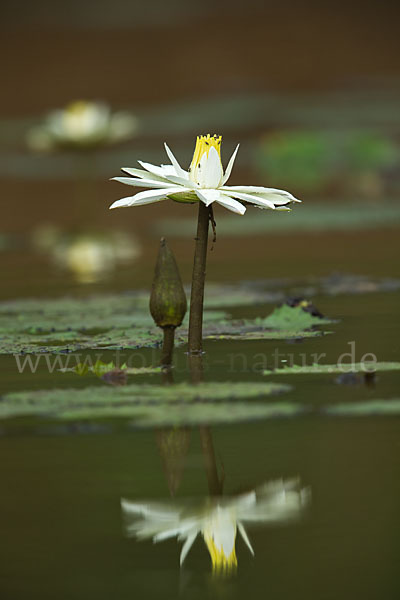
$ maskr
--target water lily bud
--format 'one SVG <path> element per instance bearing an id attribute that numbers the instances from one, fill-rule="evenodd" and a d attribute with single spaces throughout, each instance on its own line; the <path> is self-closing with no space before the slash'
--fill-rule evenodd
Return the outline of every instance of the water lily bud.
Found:
<path id="1" fill-rule="evenodd" d="M 155 271 L 150 299 L 150 312 L 157 326 L 162 327 L 176 327 L 180 326 L 186 313 L 187 307 L 186 295 L 182 283 L 179 271 L 173 254 L 169 248 L 165 238 L 161 238 L 160 245 Z"/>

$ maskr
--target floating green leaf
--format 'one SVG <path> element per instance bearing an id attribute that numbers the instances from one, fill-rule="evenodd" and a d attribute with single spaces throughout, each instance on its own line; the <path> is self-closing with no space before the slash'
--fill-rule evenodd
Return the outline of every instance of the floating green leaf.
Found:
<path id="1" fill-rule="evenodd" d="M 141 292 L 137 294 L 103 295 L 80 299 L 63 298 L 56 300 L 24 300 L 0 303 L 0 354 L 61 353 L 92 349 L 133 349 L 159 346 L 163 335 L 154 325 L 148 310 L 148 295 Z M 291 307 L 284 305 L 265 318 L 230 320 L 225 312 L 206 310 L 204 314 L 204 336 L 213 339 L 283 339 L 319 336 L 322 332 L 315 330 L 313 326 L 333 322 L 312 315 L 300 307 Z M 226 297 L 230 297 L 233 306 L 234 294 L 226 292 L 233 286 L 220 286 L 218 295 L 215 291 L 210 295 L 212 304 L 222 306 Z M 243 286 L 239 286 L 235 301 L 242 303 L 253 303 L 262 297 L 259 291 L 253 291 L 243 294 Z M 176 335 L 176 344 L 185 343 L 187 339 L 187 317 Z"/>
<path id="2" fill-rule="evenodd" d="M 263 340 L 299 339 L 306 338 L 320 337 L 331 332 L 324 332 L 317 330 L 313 331 L 291 330 L 273 331 L 275 330 L 260 330 L 258 331 L 238 331 L 235 333 L 207 334 L 204 338 L 211 340 L 238 340 L 242 341 Z"/>
<path id="3" fill-rule="evenodd" d="M 117 369 L 118 370 L 124 372 L 125 374 L 138 375 L 161 373 L 162 371 L 162 366 L 152 367 L 142 367 L 136 368 L 132 367 L 128 367 L 125 363 L 118 367 L 113 361 L 106 363 L 98 359 L 94 364 L 88 364 L 88 362 L 83 363 L 79 363 L 73 367 L 67 368 L 59 369 L 60 372 L 73 372 L 81 376 L 87 375 L 89 373 L 94 373 L 97 377 L 101 377 L 106 374 Z"/>
<path id="4" fill-rule="evenodd" d="M 280 330 L 305 330 L 318 325 L 333 323 L 333 320 L 323 317 L 315 316 L 305 310 L 300 306 L 296 306 L 292 307 L 286 304 L 284 304 L 277 308 L 269 315 L 263 319 L 258 318 L 254 320 L 254 324 L 266 328 Z"/>
<path id="5" fill-rule="evenodd" d="M 21 300 L 0 303 L 0 354 L 35 353 L 55 353 L 70 352 L 85 349 L 132 349 L 157 346 L 161 343 L 162 335 L 154 325 L 148 309 L 148 293 L 139 292 L 135 294 L 103 295 L 79 299 L 65 298 L 50 300 Z M 226 314 L 220 311 L 205 311 L 205 327 L 209 323 L 226 318 Z"/>
<path id="6" fill-rule="evenodd" d="M 320 374 L 332 374 L 355 373 L 362 373 L 380 371 L 389 371 L 400 370 L 400 362 L 363 362 L 361 363 L 350 363 L 323 365 L 322 364 L 304 365 L 297 365 L 287 366 L 271 370 L 265 370 L 263 375 L 277 375 Z"/>
<path id="7" fill-rule="evenodd" d="M 393 399 L 378 399 L 369 401 L 337 404 L 333 406 L 326 407 L 324 410 L 325 413 L 332 416 L 350 416 L 354 417 L 363 416 L 385 416 L 400 415 L 400 398 L 395 398 Z"/>
<path id="8" fill-rule="evenodd" d="M 311 314 L 300 305 L 296 306 L 291 306 L 284 304 L 275 309 L 271 314 L 264 318 L 258 317 L 254 319 L 246 319 L 239 321 L 223 321 L 219 323 L 210 324 L 206 334 L 207 339 L 213 339 L 217 340 L 228 339 L 252 340 L 267 339 L 284 339 L 314 337 L 323 335 L 324 333 L 314 327 L 318 326 L 335 322 L 334 321 Z"/>
<path id="9" fill-rule="evenodd" d="M 257 418 L 290 414 L 300 409 L 292 404 L 256 405 L 250 402 L 239 407 L 236 401 L 261 398 L 290 390 L 290 386 L 271 383 L 228 383 L 203 383 L 196 386 L 184 383 L 165 386 L 161 385 L 129 385 L 117 387 L 92 387 L 81 389 L 61 389 L 13 393 L 3 396 L 0 403 L 0 418 L 38 416 L 46 418 L 71 420 L 121 417 L 137 419 L 139 424 L 172 423 L 214 422 L 213 417 L 215 410 L 215 420 L 219 422 Z"/>
<path id="10" fill-rule="evenodd" d="M 110 410 L 106 408 L 90 411 L 86 415 L 81 411 L 70 410 L 60 414 L 60 419 L 71 420 L 90 418 L 104 418 L 117 417 L 134 418 L 132 425 L 136 427 L 157 427 L 171 425 L 177 426 L 203 424 L 225 424 L 271 418 L 290 417 L 301 413 L 302 409 L 297 404 L 280 402 L 275 404 L 248 403 L 242 402 L 231 403 L 223 402 L 224 403 L 213 404 L 207 403 L 190 405 L 168 406 L 162 404 L 144 408 L 139 406 L 121 407 L 115 410 Z"/>

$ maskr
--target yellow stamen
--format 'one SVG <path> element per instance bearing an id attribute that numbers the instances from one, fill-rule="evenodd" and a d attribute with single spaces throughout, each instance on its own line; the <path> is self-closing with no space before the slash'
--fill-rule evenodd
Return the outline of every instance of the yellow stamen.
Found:
<path id="1" fill-rule="evenodd" d="M 189 169 L 192 173 L 197 166 L 198 166 L 203 155 L 206 153 L 207 157 L 210 150 L 213 146 L 217 151 L 219 156 L 221 159 L 221 146 L 222 136 L 212 135 L 209 134 L 197 136 L 196 144 L 194 152 L 192 161 Z"/>
<path id="2" fill-rule="evenodd" d="M 66 111 L 69 115 L 78 116 L 82 115 L 86 111 L 88 107 L 88 103 L 86 101 L 80 100 L 71 103 L 67 105 L 66 110 Z"/>
<path id="3" fill-rule="evenodd" d="M 208 533 L 204 531 L 204 539 L 211 557 L 213 570 L 214 573 L 223 574 L 227 574 L 237 569 L 237 559 L 234 545 L 230 555 L 226 556 L 224 552 L 223 547 L 217 548 L 213 537 Z"/>

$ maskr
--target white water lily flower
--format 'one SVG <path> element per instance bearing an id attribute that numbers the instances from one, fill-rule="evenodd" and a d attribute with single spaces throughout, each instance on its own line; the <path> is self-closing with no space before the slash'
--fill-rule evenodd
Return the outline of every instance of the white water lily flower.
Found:
<path id="1" fill-rule="evenodd" d="M 137 121 L 135 117 L 125 112 L 116 112 L 112 113 L 110 107 L 104 103 L 96 102 L 76 101 L 61 109 L 50 112 L 42 125 L 35 127 L 28 132 L 27 141 L 29 146 L 35 150 L 49 150 L 61 146 L 79 147 L 92 146 L 115 142 L 130 137 L 137 127 Z"/>
<path id="2" fill-rule="evenodd" d="M 227 572 L 236 568 L 237 560 L 235 548 L 237 529 L 253 556 L 254 552 L 243 524 L 264 524 L 282 522 L 298 518 L 309 502 L 310 494 L 308 489 L 300 488 L 298 479 L 285 481 L 281 480 L 269 482 L 250 492 L 236 497 L 227 497 L 209 498 L 200 506 L 196 508 L 190 503 L 137 503 L 122 499 L 121 503 L 126 522 L 126 532 L 128 536 L 135 537 L 139 540 L 152 539 L 154 543 L 175 537 L 180 541 L 184 541 L 180 557 L 180 564 L 182 565 L 197 536 L 202 535 L 210 554 L 214 572 Z"/>
<path id="3" fill-rule="evenodd" d="M 136 206 L 160 201 L 169 198 L 183 202 L 192 202 L 201 201 L 207 206 L 215 202 L 236 213 L 243 215 L 246 210 L 245 204 L 251 204 L 259 208 L 282 210 L 289 210 L 288 205 L 293 202 L 301 202 L 287 191 L 277 189 L 254 186 L 230 186 L 226 185 L 231 173 L 238 149 L 238 145 L 232 155 L 224 172 L 221 160 L 221 136 L 198 136 L 192 161 L 189 170 L 185 171 L 179 164 L 169 147 L 165 143 L 165 150 L 172 164 L 157 166 L 141 161 L 137 161 L 144 169 L 126 168 L 121 169 L 131 177 L 116 177 L 112 179 L 128 185 L 151 189 L 123 198 L 113 203 L 109 208 Z"/>

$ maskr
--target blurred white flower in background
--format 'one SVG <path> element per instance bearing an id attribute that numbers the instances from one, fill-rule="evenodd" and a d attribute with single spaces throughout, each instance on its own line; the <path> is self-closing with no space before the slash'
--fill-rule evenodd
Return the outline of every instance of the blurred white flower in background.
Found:
<path id="1" fill-rule="evenodd" d="M 197 536 L 202 535 L 211 557 L 214 573 L 227 573 L 236 569 L 237 563 L 235 543 L 238 529 L 250 552 L 255 555 L 243 524 L 273 524 L 298 519 L 310 500 L 310 489 L 300 487 L 299 479 L 285 481 L 281 480 L 269 482 L 248 493 L 234 497 L 224 497 L 208 498 L 197 508 L 190 502 L 170 502 L 160 503 L 154 502 L 138 503 L 121 499 L 122 510 L 125 518 L 127 535 L 141 540 L 152 539 L 154 543 L 175 537 L 180 541 L 184 541 L 180 557 L 180 564 L 182 565 Z"/>
<path id="2" fill-rule="evenodd" d="M 138 121 L 131 113 L 121 111 L 113 112 L 106 103 L 83 101 L 72 102 L 64 108 L 52 111 L 46 116 L 42 124 L 34 127 L 28 131 L 26 140 L 29 147 L 36 151 L 50 151 L 62 147 L 77 148 L 88 148 L 122 141 L 131 137 L 137 131 Z"/>
<path id="3" fill-rule="evenodd" d="M 102 233 L 94 234 L 88 233 L 66 234 L 51 226 L 45 226 L 36 230 L 33 235 L 33 244 L 36 249 L 50 256 L 56 266 L 70 271 L 78 282 L 85 284 L 95 283 L 114 271 L 117 265 L 130 262 L 139 257 L 141 253 L 141 248 L 136 238 L 123 232 Z"/>

